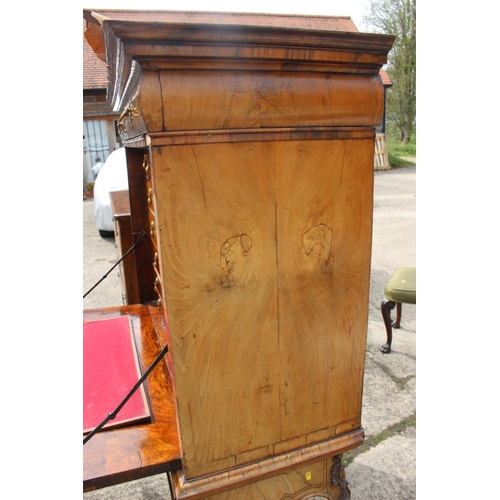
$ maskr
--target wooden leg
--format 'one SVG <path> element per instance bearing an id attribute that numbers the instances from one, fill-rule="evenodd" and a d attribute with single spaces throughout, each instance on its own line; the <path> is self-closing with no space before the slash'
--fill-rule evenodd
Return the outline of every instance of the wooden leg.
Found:
<path id="1" fill-rule="evenodd" d="M 338 494 L 337 498 L 340 500 L 351 500 L 351 492 L 348 486 L 348 483 L 346 479 L 346 473 L 342 463 L 342 459 L 343 455 L 341 454 L 333 457 L 333 465 L 330 472 L 330 481 L 332 486 L 336 489 Z"/>
<path id="2" fill-rule="evenodd" d="M 396 321 L 392 323 L 392 328 L 397 329 L 401 328 L 400 327 L 401 317 L 402 307 L 402 303 L 398 302 L 397 304 L 396 302 Z"/>
<path id="3" fill-rule="evenodd" d="M 384 299 L 381 304 L 381 310 L 386 330 L 387 336 L 387 342 L 380 347 L 381 353 L 391 353 L 392 336 L 392 325 L 390 316 L 392 310 L 396 306 L 395 302 Z"/>

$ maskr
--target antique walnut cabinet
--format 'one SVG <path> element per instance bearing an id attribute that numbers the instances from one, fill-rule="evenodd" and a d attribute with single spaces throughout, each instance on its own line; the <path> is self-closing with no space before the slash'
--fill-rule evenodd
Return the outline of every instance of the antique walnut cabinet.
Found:
<path id="1" fill-rule="evenodd" d="M 85 11 L 87 41 L 109 67 L 108 99 L 120 116 L 117 127 L 127 150 L 133 240 L 143 239 L 135 250 L 139 303 L 158 311 L 163 323 L 158 341 L 170 345 L 165 369 L 171 386 L 175 417 L 164 441 L 178 439 L 175 466 L 118 474 L 114 482 L 168 469 L 173 499 L 342 499 L 350 497 L 340 454 L 363 443 L 361 414 L 370 273 L 375 129 L 382 117 L 385 96 L 379 73 L 395 38 L 357 32 L 350 18 L 217 13 L 114 11 Z"/>

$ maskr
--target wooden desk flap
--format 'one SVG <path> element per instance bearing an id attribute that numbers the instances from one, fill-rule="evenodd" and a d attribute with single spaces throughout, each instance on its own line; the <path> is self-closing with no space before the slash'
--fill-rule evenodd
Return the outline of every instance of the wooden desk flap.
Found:
<path id="1" fill-rule="evenodd" d="M 130 210 L 129 191 L 127 190 L 118 191 L 110 192 L 110 201 L 112 212 L 114 218 L 125 217 L 130 217 Z"/>
<path id="2" fill-rule="evenodd" d="M 150 403 L 153 422 L 100 432 L 93 436 L 83 447 L 83 490 L 88 491 L 164 472 L 181 469 L 179 441 L 176 419 L 175 404 L 172 385 L 166 362 L 161 362 L 152 372 L 145 383 L 147 393 Z M 144 305 L 135 305 L 83 311 L 84 322 L 129 315 L 136 344 L 142 372 L 146 371 L 165 344 L 166 338 L 165 326 L 160 313 L 155 308 Z"/>
<path id="3" fill-rule="evenodd" d="M 142 374 L 139 365 L 135 345 L 135 341 L 128 316 L 123 316 L 116 318 L 85 322 L 83 326 L 83 400 L 84 404 L 83 419 L 83 433 L 87 434 L 94 431 L 108 415 L 110 411 L 118 406 L 138 381 Z M 106 429 L 128 426 L 139 423 L 152 422 L 144 385 L 142 383 L 115 416 L 105 425 Z"/>

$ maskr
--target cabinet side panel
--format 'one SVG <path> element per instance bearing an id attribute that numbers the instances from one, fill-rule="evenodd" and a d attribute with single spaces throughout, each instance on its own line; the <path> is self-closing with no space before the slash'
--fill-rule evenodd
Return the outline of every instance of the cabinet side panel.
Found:
<path id="1" fill-rule="evenodd" d="M 155 170 L 155 186 L 164 282 L 164 292 L 169 321 L 176 393 L 182 396 L 177 401 L 184 471 L 187 478 L 211 472 L 234 463 L 234 456 L 279 441 L 279 369 L 276 359 L 278 354 L 275 202 L 275 180 L 272 143 L 240 143 L 187 146 L 152 147 Z"/>
<path id="2" fill-rule="evenodd" d="M 276 143 L 279 319 L 279 342 L 282 384 L 281 416 L 282 440 L 315 433 L 320 429 L 332 428 L 333 434 L 360 427 L 361 401 L 366 339 L 370 271 L 373 192 L 373 140 L 334 140 Z"/>

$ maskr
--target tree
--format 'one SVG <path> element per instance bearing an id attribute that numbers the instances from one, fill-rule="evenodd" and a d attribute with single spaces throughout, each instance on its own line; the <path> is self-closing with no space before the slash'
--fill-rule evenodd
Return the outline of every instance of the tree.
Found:
<path id="1" fill-rule="evenodd" d="M 398 128 L 402 145 L 406 143 L 411 139 L 411 133 L 416 121 L 416 0 L 371 0 L 368 11 L 363 17 L 363 23 L 374 32 L 395 35 L 396 39 L 388 57 L 387 72 L 393 85 L 387 97 L 387 119 Z"/>

